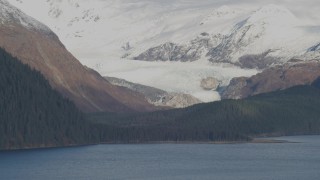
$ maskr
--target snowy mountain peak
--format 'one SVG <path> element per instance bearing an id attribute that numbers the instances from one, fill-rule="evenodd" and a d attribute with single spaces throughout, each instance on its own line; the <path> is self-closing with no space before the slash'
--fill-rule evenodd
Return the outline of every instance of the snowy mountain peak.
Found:
<path id="1" fill-rule="evenodd" d="M 273 4 L 269 4 L 267 5 L 266 5 L 260 8 L 257 12 L 267 14 L 291 14 L 291 13 L 286 7 Z"/>
<path id="2" fill-rule="evenodd" d="M 10 23 L 18 23 L 25 27 L 26 27 L 29 29 L 35 29 L 41 31 L 39 32 L 51 33 L 51 30 L 46 26 L 39 22 L 33 18 L 25 14 L 21 11 L 15 7 L 13 6 L 5 0 L 0 0 L 0 22 L 1 24 Z"/>
<path id="3" fill-rule="evenodd" d="M 266 67 L 277 62 L 283 62 L 288 60 L 296 52 L 302 51 L 300 50 L 309 43 L 306 39 L 304 45 L 299 40 L 304 34 L 298 27 L 298 20 L 287 8 L 271 4 L 263 7 L 254 12 L 245 19 L 239 22 L 234 26 L 231 34 L 223 39 L 222 43 L 208 53 L 211 58 L 210 60 L 214 62 L 227 61 L 236 62 L 243 61 L 243 64 L 247 63 L 249 58 L 245 55 L 257 55 L 261 57 L 259 63 Z M 255 56 L 254 59 L 260 59 Z"/>
<path id="4" fill-rule="evenodd" d="M 225 6 L 222 6 L 214 10 L 212 14 L 217 16 L 218 17 L 224 16 L 229 14 L 233 14 L 236 12 L 228 6 L 224 5 Z"/>
<path id="5" fill-rule="evenodd" d="M 247 19 L 247 23 L 251 23 L 252 24 L 263 21 L 263 22 L 268 23 L 275 24 L 280 23 L 283 25 L 287 23 L 291 23 L 295 22 L 295 17 L 291 11 L 286 8 L 285 7 L 272 4 L 270 4 L 260 8 L 260 9 L 256 11 Z"/>
<path id="6" fill-rule="evenodd" d="M 216 21 L 218 19 L 228 19 L 233 18 L 241 13 L 243 11 L 240 9 L 234 9 L 229 7 L 229 6 L 224 5 L 217 8 L 216 8 L 212 11 L 202 20 L 200 24 L 206 24 L 208 22 L 212 21 Z"/>

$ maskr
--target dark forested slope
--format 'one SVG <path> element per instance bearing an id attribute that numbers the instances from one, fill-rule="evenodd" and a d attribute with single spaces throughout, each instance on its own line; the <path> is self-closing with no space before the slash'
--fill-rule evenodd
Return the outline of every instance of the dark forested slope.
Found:
<path id="1" fill-rule="evenodd" d="M 96 142 L 97 138 L 90 131 L 90 125 L 85 121 L 81 112 L 70 101 L 63 98 L 60 94 L 53 90 L 49 84 L 39 72 L 32 70 L 2 49 L 0 49 L 0 149 L 13 148 L 39 147 L 44 146 L 58 146 L 76 144 L 83 144 Z"/>
<path id="2" fill-rule="evenodd" d="M 103 113 L 88 115 L 93 122 L 105 125 L 101 135 L 103 141 L 133 142 L 162 141 L 229 141 L 250 140 L 250 138 L 262 135 L 285 135 L 308 134 L 320 134 L 320 90 L 315 86 L 320 84 L 315 82 L 314 86 L 299 86 L 289 89 L 255 96 L 242 100 L 223 100 L 225 101 L 197 105 L 189 108 L 177 110 L 173 110 L 143 114 L 130 114 L 124 115 Z"/>

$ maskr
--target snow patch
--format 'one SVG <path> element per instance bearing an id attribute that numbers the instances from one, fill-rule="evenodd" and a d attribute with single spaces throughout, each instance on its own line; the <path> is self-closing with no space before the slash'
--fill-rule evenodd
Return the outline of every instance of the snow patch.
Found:
<path id="1" fill-rule="evenodd" d="M 297 21 L 296 22 L 296 17 L 293 15 L 291 11 L 286 8 L 282 6 L 278 6 L 273 4 L 269 4 L 269 5 L 264 6 L 258 10 L 253 13 L 247 20 L 247 24 L 254 24 L 261 21 L 265 23 L 269 23 L 275 25 L 294 25 Z"/>
<path id="2" fill-rule="evenodd" d="M 27 15 L 15 7 L 5 0 L 0 0 L 0 16 L 1 24 L 13 23 L 17 23 L 18 22 L 25 27 L 29 29 L 34 29 L 43 32 L 50 33 L 52 32 L 48 27 L 43 24 L 39 22 L 33 18 Z M 16 2 L 20 2 L 21 4 L 21 0 Z"/>

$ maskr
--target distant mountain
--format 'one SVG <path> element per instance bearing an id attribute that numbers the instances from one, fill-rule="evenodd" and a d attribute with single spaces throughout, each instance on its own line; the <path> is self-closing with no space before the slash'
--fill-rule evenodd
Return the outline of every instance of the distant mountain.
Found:
<path id="1" fill-rule="evenodd" d="M 94 67 L 93 62 L 88 61 L 99 58 L 118 58 L 125 57 L 131 59 L 136 59 L 152 61 L 158 60 L 183 61 L 194 61 L 204 57 L 213 62 L 226 62 L 237 63 L 242 56 L 249 55 L 258 55 L 268 52 L 266 57 L 274 57 L 278 62 L 282 62 L 304 53 L 313 45 L 320 41 L 319 37 L 320 31 L 315 25 L 306 23 L 304 19 L 291 12 L 288 8 L 280 5 L 271 4 L 260 7 L 245 8 L 241 6 L 218 6 L 214 3 L 173 1 L 169 3 L 164 3 L 153 1 L 141 1 L 127 4 L 126 0 L 114 1 L 99 1 L 95 0 L 91 3 L 78 0 L 67 1 L 49 0 L 44 2 L 39 0 L 28 2 L 24 0 L 9 0 L 13 4 L 41 20 L 52 28 L 67 45 L 84 63 Z M 31 7 L 36 4 L 41 4 L 42 10 L 34 11 Z M 92 42 L 87 45 L 87 41 Z M 106 28 L 111 26 L 115 28 Z"/>
<path id="2" fill-rule="evenodd" d="M 99 137 L 93 134 L 94 127 L 85 120 L 84 116 L 76 107 L 72 102 L 62 97 L 57 91 L 53 90 L 41 73 L 31 69 L 29 66 L 25 65 L 2 49 L 0 47 L 0 137 L 0 149 L 32 148 L 64 146 L 85 144 L 98 143 Z"/>
<path id="3" fill-rule="evenodd" d="M 214 63 L 230 63 L 238 65 L 245 68 L 255 68 L 262 69 L 275 64 L 281 64 L 296 56 L 306 52 L 311 45 L 319 39 L 320 31 L 316 32 L 308 33 L 308 27 L 303 27 L 294 14 L 284 7 L 271 4 L 263 7 L 255 11 L 243 19 L 236 22 L 233 26 L 229 33 L 224 35 L 204 32 L 196 39 L 185 45 L 174 44 L 174 41 L 169 44 L 167 43 L 149 49 L 133 59 L 140 60 L 145 60 L 152 61 L 156 60 L 183 61 L 193 61 L 205 58 Z M 229 7 L 219 8 L 212 16 L 217 18 L 233 14 Z"/>
<path id="4" fill-rule="evenodd" d="M 26 64 L 42 73 L 50 83 L 52 87 L 74 102 L 82 111 L 89 112 L 108 111 L 117 112 L 148 111 L 156 109 L 146 101 L 143 97 L 136 93 L 125 88 L 113 86 L 97 73 L 93 70 L 83 66 L 72 54 L 68 52 L 57 36 L 46 26 L 35 20 L 9 4 L 6 0 L 0 0 L 0 6 L 1 10 L 0 17 L 0 46 Z"/>

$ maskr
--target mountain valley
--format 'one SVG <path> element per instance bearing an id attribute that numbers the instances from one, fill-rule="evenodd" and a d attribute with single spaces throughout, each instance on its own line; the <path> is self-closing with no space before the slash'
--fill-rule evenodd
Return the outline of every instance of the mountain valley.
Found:
<path id="1" fill-rule="evenodd" d="M 270 136 L 320 134 L 319 106 L 320 102 L 320 18 L 316 13 L 318 7 L 306 3 L 303 11 L 299 9 L 299 3 L 288 3 L 281 1 L 231 3 L 227 1 L 208 0 L 204 1 L 174 0 L 170 1 L 142 0 L 32 0 L 0 0 L 0 84 L 0 149 L 13 149 L 107 143 L 199 142 L 250 142 L 255 138 L 261 136 Z"/>
<path id="2" fill-rule="evenodd" d="M 131 3 L 126 0 L 93 1 L 89 3 L 81 0 L 74 0 L 60 1 L 54 0 L 44 1 L 36 0 L 31 2 L 23 0 L 8 0 L 13 4 L 50 27 L 55 32 L 70 51 L 85 65 L 96 70 L 103 76 L 115 77 L 136 83 L 160 89 L 168 92 L 189 94 L 204 102 L 220 100 L 221 91 L 208 91 L 199 87 L 201 80 L 210 77 L 218 79 L 224 87 L 234 78 L 252 76 L 270 67 L 290 63 L 292 58 L 306 61 L 319 58 L 318 47 L 320 40 L 320 18 L 316 16 L 305 17 L 300 14 L 294 4 L 290 5 L 280 2 L 276 5 L 265 3 L 261 5 L 254 4 L 245 6 L 229 5 L 213 1 L 173 1 L 169 3 L 162 3 L 158 1 L 142 1 Z M 40 5 L 44 8 L 40 11 L 33 11 L 33 6 Z M 181 85 L 181 82 L 189 82 L 188 85 Z M 159 83 L 155 83 L 155 79 L 159 80 Z"/>

